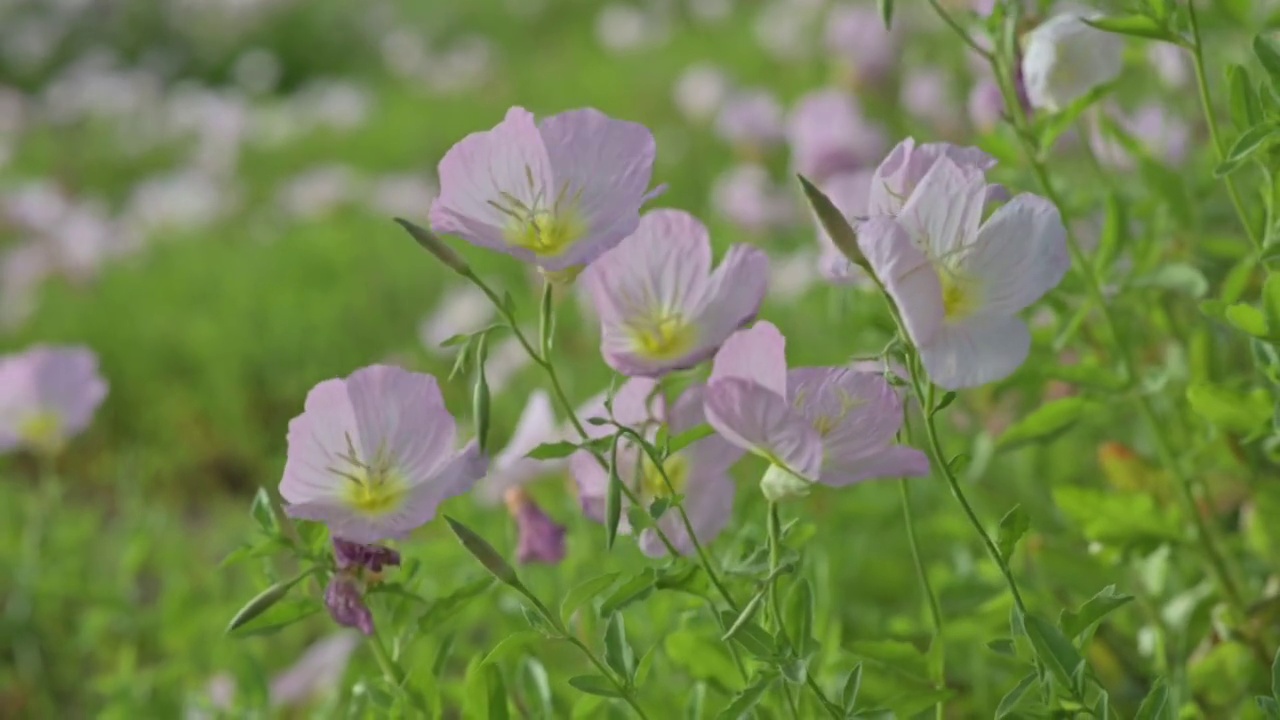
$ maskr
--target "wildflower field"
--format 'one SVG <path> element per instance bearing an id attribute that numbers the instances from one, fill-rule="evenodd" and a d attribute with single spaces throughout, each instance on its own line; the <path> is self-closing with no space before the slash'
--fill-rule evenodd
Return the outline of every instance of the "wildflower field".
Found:
<path id="1" fill-rule="evenodd" d="M 0 718 L 1095 718 L 1280 718 L 1280 275 L 1280 5 L 1272 0 L 280 0 L 8 0 L 0 15 Z"/>

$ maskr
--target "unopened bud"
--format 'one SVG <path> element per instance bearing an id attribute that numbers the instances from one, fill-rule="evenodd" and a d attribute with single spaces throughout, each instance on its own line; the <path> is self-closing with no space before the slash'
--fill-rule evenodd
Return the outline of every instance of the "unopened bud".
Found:
<path id="1" fill-rule="evenodd" d="M 417 243 L 432 254 L 449 268 L 461 275 L 470 277 L 471 272 L 468 264 L 440 238 L 432 232 L 409 221 L 395 217 L 395 221 L 413 237 Z"/>

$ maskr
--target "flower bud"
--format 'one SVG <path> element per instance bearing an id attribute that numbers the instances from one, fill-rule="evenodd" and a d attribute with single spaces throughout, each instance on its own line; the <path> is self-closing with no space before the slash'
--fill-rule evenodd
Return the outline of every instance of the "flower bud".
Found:
<path id="1" fill-rule="evenodd" d="M 810 490 L 811 483 L 778 465 L 770 465 L 761 480 L 761 489 L 767 500 L 774 503 L 807 496 Z"/>
<path id="2" fill-rule="evenodd" d="M 421 246 L 432 254 L 445 265 L 462 276 L 467 277 L 471 276 L 471 271 L 467 263 L 439 237 L 430 231 L 404 219 L 396 218 L 395 221 L 403 227 Z"/>

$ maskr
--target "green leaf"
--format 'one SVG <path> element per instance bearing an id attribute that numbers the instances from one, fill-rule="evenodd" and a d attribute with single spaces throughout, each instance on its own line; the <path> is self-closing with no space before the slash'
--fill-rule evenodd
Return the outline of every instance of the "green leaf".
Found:
<path id="1" fill-rule="evenodd" d="M 1065 635 L 1071 638 L 1076 638 L 1084 634 L 1092 627 L 1110 613 L 1132 601 L 1135 597 L 1117 592 L 1114 585 L 1109 585 L 1100 591 L 1082 605 L 1078 611 L 1064 610 L 1061 614 L 1059 623 Z"/>
<path id="2" fill-rule="evenodd" d="M 1270 274 L 1265 282 L 1262 295 L 1262 305 L 1268 328 L 1280 328 L 1280 275 Z"/>
<path id="3" fill-rule="evenodd" d="M 849 221 L 831 200 L 801 174 L 797 176 L 809 203 L 820 223 L 839 251 L 853 263 L 869 270 L 869 265 L 858 244 L 857 235 Z"/>
<path id="4" fill-rule="evenodd" d="M 700 440 L 711 436 L 715 434 L 714 428 L 707 424 L 702 424 L 682 432 L 670 439 L 667 448 L 668 454 L 674 454 Z"/>
<path id="5" fill-rule="evenodd" d="M 473 599 L 492 587 L 493 581 L 492 577 L 485 576 L 472 581 L 462 586 L 450 594 L 441 597 L 433 601 L 419 618 L 418 623 L 418 630 L 425 634 L 429 634 L 439 627 L 443 622 L 454 615 Z"/>
<path id="6" fill-rule="evenodd" d="M 444 518 L 463 546 L 491 573 L 501 582 L 517 589 L 523 588 L 514 569 L 487 541 L 463 524 L 447 515 Z"/>
<path id="7" fill-rule="evenodd" d="M 777 677 L 771 674 L 761 674 L 755 682 L 740 693 L 716 716 L 716 720 L 739 720 L 757 706 L 765 693 Z"/>
<path id="8" fill-rule="evenodd" d="M 574 612 L 603 592 L 613 586 L 620 574 L 615 572 L 594 577 L 584 581 L 577 585 L 568 592 L 561 604 L 560 613 L 562 620 L 568 624 Z"/>
<path id="9" fill-rule="evenodd" d="M 509 720 L 509 712 L 506 689 L 502 674 L 497 667 L 490 665 L 485 665 L 482 662 L 480 671 L 484 678 L 487 690 L 486 695 L 487 719 L 492 720 Z"/>
<path id="10" fill-rule="evenodd" d="M 841 695 L 842 699 L 842 705 L 847 714 L 856 709 L 857 701 L 861 686 L 862 680 L 863 668 L 862 663 L 857 663 L 847 676 L 843 686 Z"/>
<path id="11" fill-rule="evenodd" d="M 894 712 L 895 717 L 904 718 L 914 717 L 925 710 L 947 700 L 953 696 L 954 692 L 948 689 L 921 688 L 891 699 L 886 704 Z"/>
<path id="12" fill-rule="evenodd" d="M 573 676 L 568 681 L 570 685 L 581 692 L 592 695 L 611 698 L 620 698 L 624 697 L 610 680 L 600 674 Z"/>
<path id="13" fill-rule="evenodd" d="M 1030 528 L 1030 518 L 1020 505 L 1016 505 L 1000 520 L 998 539 L 998 546 L 1002 557 L 1007 561 L 1011 556 L 1020 540 Z"/>
<path id="14" fill-rule="evenodd" d="M 1182 293 L 1192 298 L 1199 299 L 1208 293 L 1209 283 L 1202 272 L 1193 266 L 1183 263 L 1169 263 L 1163 265 L 1154 272 L 1135 279 L 1133 283 L 1135 287 L 1152 287 Z"/>
<path id="15" fill-rule="evenodd" d="M 1258 152 L 1267 148 L 1280 138 L 1280 123 L 1272 121 L 1266 121 L 1254 126 L 1243 132 L 1231 146 L 1222 162 L 1214 170 L 1215 175 L 1220 177 L 1228 174 L 1239 168 L 1246 161 Z"/>
<path id="16" fill-rule="evenodd" d="M 685 720 L 703 720 L 706 694 L 706 683 L 698 682 L 694 686 L 686 702 L 684 714 Z"/>
<path id="17" fill-rule="evenodd" d="M 1277 49 L 1275 41 L 1260 33 L 1253 39 L 1253 51 L 1270 77 L 1273 86 L 1280 90 L 1280 49 Z"/>
<path id="18" fill-rule="evenodd" d="M 1038 657 L 1064 687 L 1075 688 L 1073 677 L 1078 666 L 1084 662 L 1077 649 L 1054 625 L 1037 615 L 1029 614 L 1024 617 L 1024 624 L 1033 649 Z"/>
<path id="19" fill-rule="evenodd" d="M 766 590 L 762 589 L 757 592 L 734 620 L 722 637 L 722 641 L 727 641 L 733 638 L 741 629 L 752 621 L 755 615 L 763 605 Z"/>
<path id="20" fill-rule="evenodd" d="M 290 579 L 275 583 L 262 591 L 248 602 L 233 616 L 226 629 L 226 633 L 243 636 L 243 633 L 237 632 L 261 616 L 286 597 L 290 590 L 297 584 L 315 572 L 315 567 Z"/>
<path id="21" fill-rule="evenodd" d="M 1046 115 L 1043 120 L 1037 123 L 1037 131 L 1040 151 L 1044 153 L 1051 149 L 1062 134 L 1075 125 L 1084 112 L 1112 91 L 1115 87 L 1115 83 L 1106 83 L 1095 87 L 1061 111 L 1055 114 Z"/>
<path id="22" fill-rule="evenodd" d="M 786 625 L 791 639 L 797 647 L 803 647 L 811 638 L 812 634 L 814 607 L 814 600 L 811 584 L 807 578 L 801 578 L 794 582 L 788 592 L 785 604 Z"/>
<path id="23" fill-rule="evenodd" d="M 753 622 L 747 622 L 737 629 L 732 637 L 733 641 L 753 656 L 764 659 L 774 659 L 778 652 L 773 638 L 757 624 Z M 728 611 L 722 611 L 718 616 L 722 628 L 727 631 L 739 617 Z"/>
<path id="24" fill-rule="evenodd" d="M 1260 710 L 1268 720 L 1280 720 L 1280 702 L 1274 698 L 1269 696 L 1256 696 L 1255 701 Z"/>
<path id="25" fill-rule="evenodd" d="M 1271 667 L 1271 688 L 1273 698 L 1280 703 L 1280 650 L 1278 650 Z"/>
<path id="26" fill-rule="evenodd" d="M 636 667 L 634 653 L 626 637 L 625 626 L 622 613 L 615 613 L 610 616 L 606 626 L 605 637 L 605 662 L 620 677 L 625 678 L 629 682 L 633 680 Z"/>
<path id="27" fill-rule="evenodd" d="M 997 707 L 995 714 L 996 720 L 1001 720 L 1011 714 L 1020 704 L 1027 692 L 1038 680 L 1037 672 L 1031 672 L 1026 676 L 1011 690 L 1003 697 Z"/>
<path id="28" fill-rule="evenodd" d="M 529 452 L 526 457 L 533 459 L 542 460 L 559 459 L 568 457 L 579 450 L 580 448 L 577 444 L 565 441 L 557 441 L 559 442 L 546 443 L 539 445 Z"/>
<path id="29" fill-rule="evenodd" d="M 1183 41 L 1155 19 L 1144 15 L 1135 15 L 1112 17 L 1104 17 L 1096 19 L 1082 19 L 1088 24 L 1100 30 L 1111 33 L 1143 38 L 1160 40 L 1181 45 Z"/>
<path id="30" fill-rule="evenodd" d="M 276 534 L 277 530 L 274 514 L 272 510 L 270 497 L 266 488 L 260 487 L 255 495 L 251 505 L 250 513 L 255 522 L 263 532 L 272 535 Z"/>
<path id="31" fill-rule="evenodd" d="M 1157 501 L 1150 493 L 1117 493 L 1107 490 L 1069 486 L 1057 486 L 1051 490 L 1055 505 L 1066 515 L 1073 520 L 1087 539 L 1103 544 L 1124 547 L 1136 546 L 1149 548 L 1162 543 L 1179 541 L 1183 539 L 1182 526 L 1174 510 Z"/>
<path id="32" fill-rule="evenodd" d="M 253 636 L 269 635 L 321 611 L 323 606 L 318 599 L 308 597 L 283 600 L 273 604 L 268 608 L 256 614 L 251 618 L 243 620 L 233 627 L 228 628 L 227 634 L 233 637 L 242 638 Z"/>
<path id="33" fill-rule="evenodd" d="M 852 654 L 898 672 L 912 679 L 923 681 L 927 676 L 927 659 L 913 644 L 892 640 L 879 640 L 877 641 L 858 641 L 851 643 L 848 649 Z"/>
<path id="34" fill-rule="evenodd" d="M 1064 431 L 1076 423 L 1089 408 L 1085 400 L 1080 397 L 1068 397 L 1042 406 L 1009 427 L 998 440 L 997 447 L 1006 450 L 1023 445 L 1045 440 Z"/>
<path id="35" fill-rule="evenodd" d="M 601 615 L 607 616 L 622 609 L 632 603 L 644 599 L 653 592 L 656 578 L 655 571 L 651 568 L 646 568 L 617 588 L 603 603 L 601 609 Z"/>
<path id="36" fill-rule="evenodd" d="M 1271 331 L 1264 312 L 1250 305 L 1242 303 L 1238 303 L 1228 306 L 1225 310 L 1224 315 L 1229 324 L 1237 329 L 1255 337 L 1266 338 L 1270 337 Z"/>
<path id="37" fill-rule="evenodd" d="M 535 642 L 543 639 L 543 635 L 533 631 L 520 631 L 507 636 L 484 657 L 481 664 L 494 664 L 511 657 Z"/>
<path id="38" fill-rule="evenodd" d="M 1189 386 L 1186 392 L 1187 399 L 1195 413 L 1214 425 L 1234 434 L 1247 435 L 1259 429 L 1271 419 L 1274 406 L 1269 393 L 1259 388 L 1247 394 L 1234 391 L 1206 382 L 1198 382 Z"/>
<path id="39" fill-rule="evenodd" d="M 893 0 L 877 0 L 877 3 L 880 15 L 886 29 L 890 29 L 892 21 L 894 6 Z"/>
<path id="40" fill-rule="evenodd" d="M 948 391 L 935 406 L 931 412 L 931 414 L 935 414 L 951 405 L 957 397 L 957 393 L 953 391 Z"/>
<path id="41" fill-rule="evenodd" d="M 606 549 L 611 550 L 615 542 L 622 513 L 622 482 L 618 466 L 619 458 L 619 446 L 622 437 L 621 432 L 613 437 L 609 460 L 605 526 L 606 534 Z"/>
<path id="42" fill-rule="evenodd" d="M 663 648 L 671 663 L 688 673 L 691 677 L 701 680 L 705 680 L 724 687 L 734 687 L 740 680 L 738 669 L 728 651 L 728 647 L 719 641 L 718 635 L 710 635 L 687 628 L 666 634 L 663 640 Z"/>
<path id="43" fill-rule="evenodd" d="M 1133 720 L 1158 720 L 1166 715 L 1164 711 L 1168 697 L 1168 688 L 1164 678 L 1159 678 L 1148 695 L 1141 704 Z"/>
<path id="44" fill-rule="evenodd" d="M 987 642 L 986 647 L 993 652 L 1002 655 L 1009 657 L 1017 657 L 1016 646 L 1011 638 L 999 638 Z"/>
<path id="45" fill-rule="evenodd" d="M 1243 130 L 1257 126 L 1264 119 L 1259 100 L 1253 87 L 1247 69 L 1238 64 L 1231 64 L 1227 70 L 1227 75 L 1230 111 L 1232 121 L 1238 129 Z"/>

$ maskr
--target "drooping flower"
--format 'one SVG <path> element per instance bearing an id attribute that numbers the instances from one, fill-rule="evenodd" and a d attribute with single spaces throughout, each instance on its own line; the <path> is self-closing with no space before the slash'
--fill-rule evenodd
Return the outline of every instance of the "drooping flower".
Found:
<path id="1" fill-rule="evenodd" d="M 523 489 L 517 487 L 507 491 L 506 500 L 509 512 L 516 520 L 518 532 L 517 558 L 520 563 L 535 563 L 556 564 L 563 560 L 566 553 L 565 539 L 566 529 L 552 520 Z"/>
<path id="2" fill-rule="evenodd" d="M 902 402 L 882 374 L 837 367 L 786 368 L 785 337 L 770 323 L 762 321 L 730 338 L 717 354 L 707 388 L 705 405 L 708 423 L 733 444 L 768 459 L 772 467 L 764 483 L 766 495 L 777 498 L 800 492 L 811 483 L 841 486 L 876 478 L 928 475 L 928 458 L 918 450 L 893 444 L 902 422 Z"/>
<path id="3" fill-rule="evenodd" d="M 371 636 L 375 632 L 372 614 L 364 601 L 362 592 L 357 581 L 345 575 L 335 575 L 326 586 L 324 597 L 324 603 L 332 619 L 340 625 L 357 629 L 366 636 Z"/>
<path id="4" fill-rule="evenodd" d="M 795 171 L 820 184 L 836 174 L 854 171 L 875 162 L 884 152 L 887 142 L 883 131 L 863 117 L 853 97 L 836 88 L 812 92 L 800 99 L 789 117 L 787 133 L 792 153 L 792 164 Z"/>
<path id="5" fill-rule="evenodd" d="M 482 503 L 492 505 L 504 501 L 509 491 L 562 470 L 568 462 L 563 459 L 542 460 L 526 457 L 529 453 L 542 444 L 554 441 L 563 436 L 558 428 L 550 397 L 545 391 L 537 390 L 530 395 L 506 447 L 494 457 L 487 475 L 476 485 L 476 495 Z"/>
<path id="6" fill-rule="evenodd" d="M 0 358 L 0 453 L 23 447 L 44 454 L 54 454 L 60 451 L 66 442 L 86 429 L 108 391 L 108 385 L 99 373 L 97 356 L 88 348 L 37 345 L 19 353 Z"/>
<path id="7" fill-rule="evenodd" d="M 692 215 L 683 211 L 665 209 L 647 212 L 635 233 L 590 267 L 583 279 L 589 285 L 602 325 L 602 353 L 609 366 L 626 375 L 661 376 L 675 370 L 691 368 L 712 356 L 721 343 L 758 312 L 768 286 L 768 260 L 762 251 L 742 244 L 731 247 L 718 268 L 712 271 L 712 247 L 706 227 Z"/>
<path id="8" fill-rule="evenodd" d="M 940 159 L 945 157 L 959 166 L 984 172 L 995 166 L 997 160 L 978 148 L 957 146 L 946 143 L 929 143 L 917 145 L 913 138 L 907 138 L 898 144 L 875 170 L 867 203 L 867 212 L 869 216 L 888 215 L 897 215 L 923 178 Z M 990 201 L 1005 198 L 1004 188 L 992 184 Z"/>
<path id="9" fill-rule="evenodd" d="M 474 244 L 511 255 L 551 273 L 573 273 L 635 231 L 641 206 L 653 195 L 648 191 L 656 149 L 652 133 L 642 125 L 610 118 L 595 109 L 571 110 L 536 122 L 531 112 L 515 106 L 493 130 L 473 133 L 454 145 L 439 163 L 440 193 L 431 206 L 430 218 L 436 232 L 455 234 Z"/>
<path id="10" fill-rule="evenodd" d="M 1087 24 L 1084 19 L 1095 19 L 1100 16 L 1073 11 L 1054 16 L 1026 35 L 1021 68 L 1029 101 L 1033 107 L 1054 112 L 1063 110 L 1098 86 L 1113 81 L 1121 71 L 1124 43 L 1121 36 L 1099 30 Z"/>
<path id="11" fill-rule="evenodd" d="M 318 384 L 308 394 L 303 413 L 289 422 L 288 455 L 280 490 L 290 516 L 327 523 L 334 538 L 365 544 L 402 537 L 433 518 L 440 502 L 466 491 L 485 473 L 487 462 L 474 442 L 459 452 L 455 449 L 456 423 L 446 408 L 436 378 L 390 366 L 376 365 L 357 370 L 345 379 L 331 379 Z"/>
<path id="12" fill-rule="evenodd" d="M 374 573 L 380 573 L 387 567 L 400 565 L 401 560 L 399 552 L 381 545 L 366 545 L 347 541 L 337 538 L 333 538 L 335 565 L 340 570 L 347 570 L 366 569 Z"/>
<path id="13" fill-rule="evenodd" d="M 683 506 L 699 543 L 709 543 L 723 530 L 731 516 L 735 489 L 728 470 L 744 453 L 719 436 L 711 435 L 694 442 L 664 459 L 660 467 L 634 443 L 623 440 L 618 451 L 619 477 L 649 510 L 658 501 L 670 500 L 673 491 L 683 497 Z M 585 514 L 595 520 L 603 521 L 609 480 L 607 471 L 590 455 L 581 452 L 570 459 Z M 614 416 L 617 421 L 635 429 L 652 442 L 666 410 L 643 405 L 644 381 L 633 381 L 638 384 L 624 395 L 621 391 L 614 401 Z M 673 437 L 704 422 L 704 387 L 694 386 L 685 391 L 665 419 L 669 424 L 669 434 Z M 656 522 L 679 552 L 686 555 L 694 552 L 693 542 L 677 511 L 668 508 Z M 646 555 L 658 558 L 667 550 L 654 529 L 645 529 L 640 533 L 639 546 Z M 624 511 L 619 527 L 619 533 L 629 534 L 634 531 Z M 643 423 L 630 423 L 643 418 Z"/>
<path id="14" fill-rule="evenodd" d="M 1017 314 L 1058 284 L 1070 265 L 1060 213 L 1051 202 L 1031 194 L 1020 194 L 982 221 L 989 191 L 983 172 L 972 167 L 963 167 L 944 157 L 937 161 L 906 200 L 898 217 L 874 217 L 859 227 L 860 248 L 899 309 L 912 343 L 917 347 L 926 370 L 937 385 L 950 390 L 981 385 L 1008 377 L 1026 358 L 1030 345 L 1030 332 Z"/>

